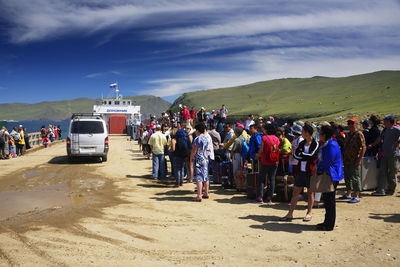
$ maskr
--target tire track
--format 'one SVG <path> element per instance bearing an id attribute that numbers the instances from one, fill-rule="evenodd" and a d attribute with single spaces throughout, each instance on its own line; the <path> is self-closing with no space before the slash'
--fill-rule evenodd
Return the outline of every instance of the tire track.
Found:
<path id="1" fill-rule="evenodd" d="M 18 233 L 12 229 L 7 227 L 1 227 L 6 229 L 8 233 L 10 233 L 13 239 L 20 242 L 24 247 L 28 249 L 40 258 L 45 260 L 52 264 L 53 265 L 63 266 L 67 266 L 68 265 L 63 262 L 59 261 L 52 257 L 38 246 L 31 242 L 29 238 L 25 236 Z"/>
<path id="2" fill-rule="evenodd" d="M 6 261 L 9 266 L 15 266 L 16 264 L 12 258 L 1 248 L 0 249 L 0 258 Z"/>

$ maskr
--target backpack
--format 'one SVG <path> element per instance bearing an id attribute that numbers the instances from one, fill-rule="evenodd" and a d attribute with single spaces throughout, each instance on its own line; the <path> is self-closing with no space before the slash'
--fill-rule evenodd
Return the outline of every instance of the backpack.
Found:
<path id="1" fill-rule="evenodd" d="M 5 131 L 0 131 L 0 144 L 3 145 L 5 144 Z"/>
<path id="2" fill-rule="evenodd" d="M 246 158 L 248 153 L 249 153 L 250 148 L 249 145 L 241 135 L 239 138 L 242 142 L 243 143 L 241 156 L 242 158 Z"/>
<path id="3" fill-rule="evenodd" d="M 276 142 L 275 144 L 269 144 L 269 148 L 270 149 L 266 150 L 266 159 L 271 162 L 277 162 L 279 161 L 279 157 L 280 151 L 279 146 Z M 271 141 L 268 136 L 269 135 L 266 135 L 267 139 L 271 142 Z"/>
<path id="4" fill-rule="evenodd" d="M 185 158 L 189 157 L 189 156 L 191 149 L 190 150 L 191 144 L 189 139 L 186 135 L 184 138 L 184 142 L 176 140 L 175 151 L 176 156 L 183 157 L 181 158 Z"/>
<path id="5" fill-rule="evenodd" d="M 340 132 L 337 132 L 333 134 L 334 139 L 336 140 L 339 146 L 341 151 L 343 152 L 345 142 L 345 138 L 342 136 Z"/>
<path id="6" fill-rule="evenodd" d="M 15 134 L 13 139 L 15 140 L 13 141 L 19 142 L 17 141 L 21 141 L 21 137 L 20 133 L 17 133 Z"/>

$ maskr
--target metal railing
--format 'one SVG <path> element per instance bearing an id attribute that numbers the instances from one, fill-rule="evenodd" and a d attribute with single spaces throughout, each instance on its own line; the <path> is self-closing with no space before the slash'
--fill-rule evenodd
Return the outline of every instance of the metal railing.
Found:
<path id="1" fill-rule="evenodd" d="M 35 132 L 33 133 L 28 133 L 29 139 L 30 144 L 32 148 L 35 147 L 41 146 L 43 145 L 42 142 L 41 133 L 39 132 Z"/>

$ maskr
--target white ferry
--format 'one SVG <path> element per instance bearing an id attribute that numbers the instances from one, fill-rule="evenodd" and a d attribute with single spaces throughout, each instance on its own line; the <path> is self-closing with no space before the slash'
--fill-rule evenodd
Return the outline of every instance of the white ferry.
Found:
<path id="1" fill-rule="evenodd" d="M 120 95 L 117 83 L 110 84 L 110 88 L 115 89 L 115 98 L 104 98 L 102 97 L 101 101 L 96 101 L 96 105 L 93 106 L 93 113 L 101 114 L 106 121 L 108 125 L 109 130 L 109 134 L 127 134 L 135 140 L 138 138 L 137 134 L 137 130 L 140 125 L 141 121 L 141 117 L 140 106 L 135 104 L 131 99 L 125 99 Z"/>

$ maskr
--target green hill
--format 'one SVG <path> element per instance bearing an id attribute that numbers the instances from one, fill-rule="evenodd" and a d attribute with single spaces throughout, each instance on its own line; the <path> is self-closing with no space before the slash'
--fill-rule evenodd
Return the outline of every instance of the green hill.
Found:
<path id="1" fill-rule="evenodd" d="M 194 106 L 198 108 L 203 106 L 208 110 L 220 108 L 222 103 L 226 105 L 230 115 L 241 117 L 251 114 L 255 114 L 263 116 L 272 115 L 281 118 L 304 119 L 314 119 L 318 120 L 354 116 L 361 118 L 365 117 L 372 113 L 377 114 L 387 114 L 400 115 L 400 71 L 381 71 L 373 73 L 352 76 L 341 78 L 318 77 L 308 78 L 293 78 L 272 80 L 236 87 L 218 89 L 197 91 L 184 94 L 173 103 L 172 109 L 177 110 L 179 104 L 184 104 L 189 107 Z"/>
<path id="2" fill-rule="evenodd" d="M 0 120 L 14 120 L 18 121 L 23 120 L 63 120 L 69 118 L 73 113 L 84 112 L 92 112 L 94 103 L 96 105 L 96 99 L 86 98 L 76 98 L 78 99 L 59 101 L 48 101 L 32 104 L 20 103 L 4 104 L 0 104 Z M 168 109 L 170 105 L 170 103 L 158 97 L 143 95 L 139 96 L 124 97 L 124 99 L 131 99 L 132 101 L 136 101 L 136 105 L 141 105 L 141 111 L 144 115 L 144 119 L 150 115 L 148 114 L 158 114 Z"/>

